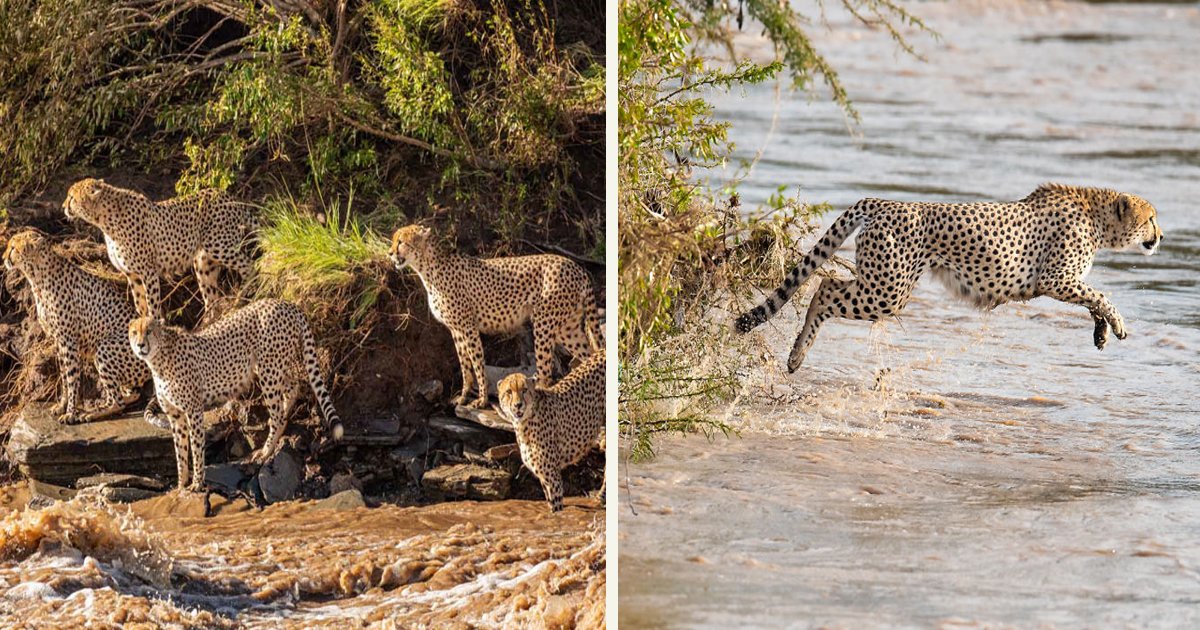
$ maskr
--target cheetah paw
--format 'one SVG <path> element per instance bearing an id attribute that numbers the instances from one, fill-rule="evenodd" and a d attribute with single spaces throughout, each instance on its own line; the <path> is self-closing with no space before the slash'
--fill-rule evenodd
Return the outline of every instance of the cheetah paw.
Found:
<path id="1" fill-rule="evenodd" d="M 1106 347 L 1108 340 L 1108 324 L 1103 320 L 1097 320 L 1094 332 L 1094 345 L 1098 350 L 1102 350 Z"/>
<path id="2" fill-rule="evenodd" d="M 468 408 L 479 409 L 486 409 L 489 405 L 488 399 L 486 397 L 482 397 L 474 400 L 467 404 Z"/>
<path id="3" fill-rule="evenodd" d="M 57 416 L 59 423 L 69 425 L 78 424 L 84 421 L 84 419 L 73 413 L 63 413 Z"/>

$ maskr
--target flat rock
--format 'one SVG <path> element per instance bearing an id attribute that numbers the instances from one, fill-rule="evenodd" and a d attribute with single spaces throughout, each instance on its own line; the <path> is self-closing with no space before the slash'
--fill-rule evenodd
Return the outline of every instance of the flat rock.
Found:
<path id="1" fill-rule="evenodd" d="M 162 491 L 167 489 L 166 485 L 158 480 L 136 475 L 110 473 L 103 473 L 78 479 L 74 486 L 79 489 L 91 487 L 102 486 L 113 488 L 135 488 L 154 491 Z"/>
<path id="2" fill-rule="evenodd" d="M 79 490 L 40 482 L 35 479 L 29 479 L 29 485 L 32 496 L 39 500 L 39 504 L 56 501 L 65 501 L 83 493 L 100 496 L 110 502 L 117 503 L 129 503 L 161 495 L 163 490 L 153 490 L 131 487 L 113 487 L 102 485 L 89 486 Z"/>
<path id="3" fill-rule="evenodd" d="M 36 502 L 40 505 L 44 505 L 46 499 L 50 502 L 57 501 L 66 501 L 71 499 L 77 494 L 76 490 L 69 488 L 52 484 L 44 483 L 32 478 L 28 480 L 28 484 L 31 494 L 31 502 Z"/>
<path id="4" fill-rule="evenodd" d="M 489 448 L 484 454 L 489 460 L 499 462 L 515 456 L 519 456 L 519 445 L 515 443 L 510 444 L 505 444 Z"/>
<path id="5" fill-rule="evenodd" d="M 360 446 L 375 447 L 384 447 L 395 446 L 404 443 L 407 438 L 405 435 L 397 434 L 388 435 L 370 434 L 348 434 L 336 443 L 344 447 Z"/>
<path id="6" fill-rule="evenodd" d="M 148 490 L 140 488 L 124 487 L 103 487 L 96 491 L 109 502 L 118 503 L 130 503 L 162 495 L 161 491 Z"/>
<path id="7" fill-rule="evenodd" d="M 55 485 L 69 487 L 74 485 L 78 479 L 102 473 L 126 474 L 159 479 L 168 484 L 173 483 L 176 475 L 174 450 L 171 433 L 147 423 L 139 411 L 112 419 L 71 425 L 60 424 L 50 411 L 51 404 L 33 403 L 26 405 L 12 427 L 5 455 L 26 477 Z"/>
<path id="8" fill-rule="evenodd" d="M 443 437 L 460 441 L 480 452 L 498 444 L 508 443 L 512 441 L 513 437 L 511 432 L 506 432 L 472 421 L 456 418 L 432 417 L 427 420 L 430 430 L 439 434 Z"/>
<path id="9" fill-rule="evenodd" d="M 312 509 L 319 510 L 328 510 L 341 511 L 350 510 L 367 506 L 360 491 L 356 489 L 348 489 L 316 502 L 312 505 Z"/>
<path id="10" fill-rule="evenodd" d="M 458 418 L 476 423 L 490 428 L 514 433 L 514 429 L 511 423 L 500 414 L 493 409 L 487 409 L 483 410 L 459 405 L 455 409 L 455 414 Z"/>
<path id="11" fill-rule="evenodd" d="M 451 499 L 498 500 L 508 498 L 511 486 L 512 475 L 506 471 L 470 464 L 455 464 L 442 466 L 426 471 L 421 479 L 422 487 L 435 498 L 443 500 Z"/>

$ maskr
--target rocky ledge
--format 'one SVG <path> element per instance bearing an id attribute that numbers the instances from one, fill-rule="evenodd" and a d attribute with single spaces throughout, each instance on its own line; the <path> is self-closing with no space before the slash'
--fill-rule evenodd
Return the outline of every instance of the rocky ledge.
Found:
<path id="1" fill-rule="evenodd" d="M 47 404 L 27 404 L 12 427 L 5 454 L 25 477 L 60 486 L 74 486 L 77 480 L 103 473 L 110 473 L 153 478 L 173 483 L 176 471 L 173 442 L 170 432 L 147 423 L 139 412 L 107 420 L 69 425 L 60 424 Z"/>

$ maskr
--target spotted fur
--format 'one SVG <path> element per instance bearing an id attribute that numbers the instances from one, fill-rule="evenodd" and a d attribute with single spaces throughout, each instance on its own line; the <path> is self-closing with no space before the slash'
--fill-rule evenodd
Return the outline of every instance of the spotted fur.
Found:
<path id="1" fill-rule="evenodd" d="M 456 403 L 483 409 L 488 403 L 481 334 L 513 333 L 532 322 L 538 377 L 541 383 L 551 383 L 555 348 L 559 346 L 574 358 L 586 358 L 602 340 L 594 293 L 589 277 L 579 265 L 560 255 L 542 255 L 480 259 L 445 251 L 436 244 L 429 228 L 413 225 L 396 230 L 392 240 L 390 258 L 398 271 L 409 265 L 417 272 L 426 290 L 431 313 L 451 331 L 462 370 L 463 390 Z M 468 403 L 473 388 L 478 390 L 477 398 Z"/>
<path id="2" fill-rule="evenodd" d="M 38 322 L 57 347 L 61 385 L 61 397 L 53 411 L 63 423 L 97 420 L 116 414 L 138 399 L 140 389 L 150 375 L 145 365 L 134 357 L 125 340 L 125 328 L 136 313 L 123 287 L 117 282 L 91 274 L 55 252 L 50 241 L 33 231 L 23 231 L 9 239 L 3 258 L 5 268 L 19 272 L 28 282 L 34 297 Z M 93 360 L 103 398 L 98 408 L 83 414 L 79 411 L 78 392 L 81 379 L 81 361 L 89 358 Z"/>
<path id="3" fill-rule="evenodd" d="M 835 316 L 872 321 L 897 314 L 904 308 L 919 277 L 928 269 L 957 295 L 984 309 L 1043 296 L 1086 307 L 1094 320 L 1093 345 L 1102 350 L 1107 343 L 1109 327 L 1120 340 L 1128 335 L 1122 316 L 1103 294 L 1083 282 L 1099 249 L 1139 248 L 1148 256 L 1156 251 L 1163 237 L 1152 205 L 1140 197 L 1107 189 L 1045 184 L 1023 199 L 1015 202 L 951 204 L 863 199 L 839 217 L 814 248 L 763 303 L 736 319 L 735 329 L 745 333 L 771 318 L 852 233 L 862 228 L 856 239 L 856 277 L 852 280 L 824 279 L 818 288 L 788 360 L 789 372 L 800 367 L 823 321 Z"/>
<path id="4" fill-rule="evenodd" d="M 203 413 L 246 394 L 256 382 L 262 394 L 269 414 L 269 428 L 266 443 L 250 458 L 253 463 L 266 463 L 279 451 L 286 422 L 300 390 L 301 381 L 307 380 L 335 439 L 341 439 L 342 428 L 320 371 L 314 340 L 304 315 L 292 304 L 277 300 L 260 300 L 228 313 L 202 331 L 193 333 L 150 318 L 140 318 L 128 323 L 128 343 L 134 353 L 150 367 L 159 402 L 168 415 L 173 430 L 180 488 L 201 489 L 203 481 L 204 449 Z M 190 450 L 193 474 L 189 475 L 188 460 Z"/>
<path id="5" fill-rule="evenodd" d="M 540 481 L 552 511 L 562 510 L 563 492 L 561 472 L 563 468 L 579 461 L 603 438 L 605 419 L 605 356 L 602 347 L 551 388 L 540 387 L 536 380 L 519 373 L 512 374 L 501 381 L 498 386 L 500 412 L 513 423 L 523 462 Z"/>
<path id="6" fill-rule="evenodd" d="M 218 296 L 218 282 L 221 266 L 233 270 L 244 280 L 252 270 L 253 261 L 246 245 L 253 232 L 255 217 L 249 205 L 237 202 L 220 192 L 211 190 L 155 203 L 137 191 L 118 188 L 98 179 L 84 179 L 71 186 L 63 206 L 67 219 L 80 219 L 102 230 L 111 263 L 128 278 L 139 316 L 162 318 L 160 278 L 171 279 L 184 274 L 190 266 L 196 275 L 204 303 L 206 315 L 210 313 Z"/>

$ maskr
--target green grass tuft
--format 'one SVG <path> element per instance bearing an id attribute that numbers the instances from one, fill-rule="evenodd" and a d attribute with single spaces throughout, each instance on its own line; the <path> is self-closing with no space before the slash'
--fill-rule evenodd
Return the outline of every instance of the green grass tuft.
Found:
<path id="1" fill-rule="evenodd" d="M 294 198 L 281 196 L 267 200 L 264 211 L 264 224 L 259 240 L 262 251 L 258 264 L 260 294 L 279 297 L 304 304 L 317 301 L 336 308 L 350 310 L 352 324 L 356 325 L 372 309 L 385 286 L 382 279 L 386 265 L 387 239 L 366 227 L 350 213 L 353 197 L 344 203 L 336 199 L 319 214 L 298 207 Z"/>

